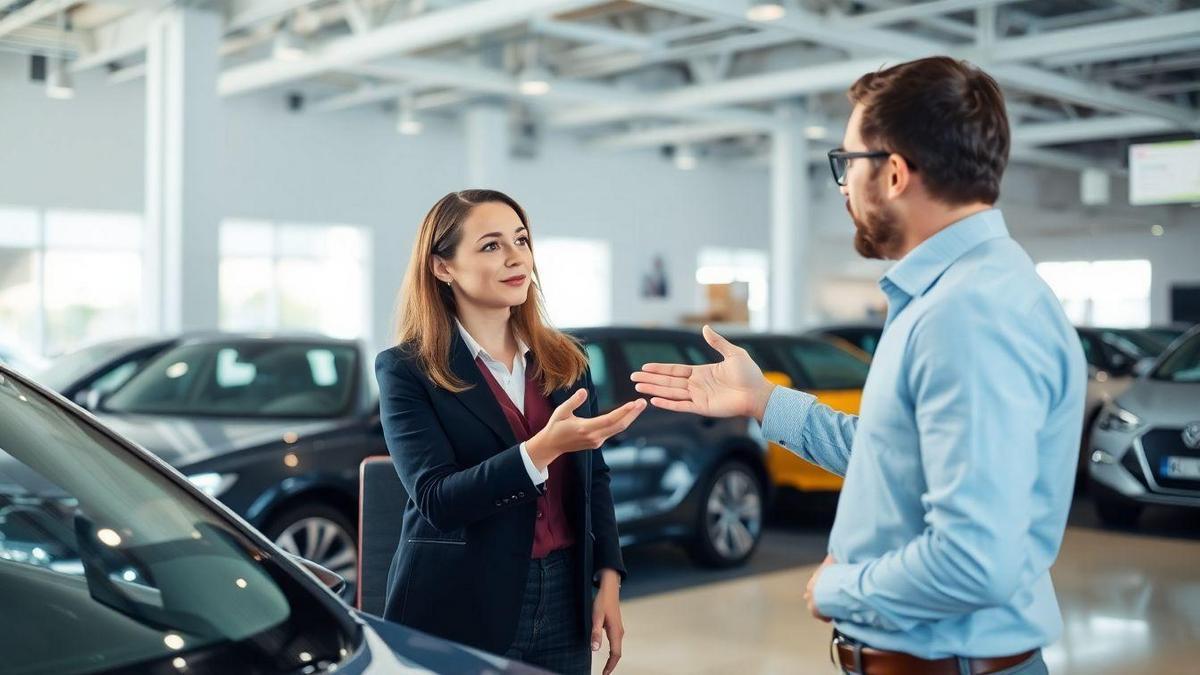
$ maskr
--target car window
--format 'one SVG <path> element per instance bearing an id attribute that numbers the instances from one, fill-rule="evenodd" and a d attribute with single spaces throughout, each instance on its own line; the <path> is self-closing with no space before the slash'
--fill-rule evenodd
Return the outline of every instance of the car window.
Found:
<path id="1" fill-rule="evenodd" d="M 122 363 L 112 368 L 95 378 L 89 385 L 89 389 L 103 394 L 107 394 L 117 389 L 130 379 L 135 372 L 145 363 L 145 359 L 134 359 Z"/>
<path id="2" fill-rule="evenodd" d="M 135 375 L 103 403 L 104 410 L 133 413 L 254 417 L 330 417 L 343 414 L 352 397 L 357 354 L 352 346 L 297 343 L 278 341 L 253 341 L 241 343 L 208 343 L 184 345 L 165 352 Z"/>
<path id="3" fill-rule="evenodd" d="M 1193 383 L 1200 382 L 1200 332 L 1196 332 L 1176 345 L 1171 351 L 1164 355 L 1151 376 L 1155 379 L 1168 381 Z"/>
<path id="4" fill-rule="evenodd" d="M 612 382 L 609 370 L 608 361 L 604 348 L 600 345 L 595 343 L 589 343 L 585 345 L 590 371 L 597 398 L 597 405 L 600 411 L 604 411 L 615 407 L 615 399 Z"/>
<path id="5" fill-rule="evenodd" d="M 648 363 L 686 364 L 696 364 L 705 363 L 709 361 L 701 349 L 693 345 L 686 345 L 671 339 L 641 338 L 643 339 L 629 339 L 620 341 L 620 348 L 628 366 L 631 370 L 636 370 Z"/>
<path id="6" fill-rule="evenodd" d="M 6 619 L 0 638 L 4 672 L 70 674 L 125 669 L 135 672 L 298 672 L 311 665 L 323 670 L 344 659 L 352 647 L 353 627 L 317 602 L 319 590 L 273 560 L 275 553 L 258 547 L 203 501 L 167 477 L 162 468 L 138 456 L 36 390 L 0 372 L 0 594 Z"/>
<path id="7" fill-rule="evenodd" d="M 862 389 L 865 384 L 870 365 L 860 359 L 828 343 L 817 341 L 805 341 L 791 344 L 788 349 L 791 356 L 801 368 L 814 389 L 825 390 L 850 389 Z"/>
<path id="8" fill-rule="evenodd" d="M 117 357 L 127 351 L 137 349 L 140 345 L 130 340 L 116 340 L 94 344 L 63 355 L 55 359 L 43 370 L 36 374 L 36 379 L 50 388 L 60 391 L 69 387 L 93 370 L 109 360 Z"/>
<path id="9" fill-rule="evenodd" d="M 1080 332 L 1079 336 L 1087 364 L 1100 369 L 1106 369 L 1106 365 L 1103 359 L 1102 349 L 1091 336 Z"/>

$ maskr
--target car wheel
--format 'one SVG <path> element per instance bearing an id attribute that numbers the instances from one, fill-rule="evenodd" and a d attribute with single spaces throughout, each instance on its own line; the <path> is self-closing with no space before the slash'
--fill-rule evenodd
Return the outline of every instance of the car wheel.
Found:
<path id="1" fill-rule="evenodd" d="M 694 561 L 704 566 L 722 568 L 738 566 L 746 562 L 755 550 L 761 538 L 764 512 L 763 484 L 757 473 L 743 461 L 729 460 L 719 466 L 706 483 L 700 497 L 696 534 L 689 551 Z"/>
<path id="2" fill-rule="evenodd" d="M 1143 506 L 1133 502 L 1097 495 L 1094 500 L 1095 507 L 1098 515 L 1103 524 L 1110 527 L 1123 528 L 1129 528 L 1135 526 L 1142 512 Z"/>
<path id="3" fill-rule="evenodd" d="M 352 592 L 356 581 L 358 554 L 355 530 L 346 516 L 336 508 L 320 504 L 314 504 L 291 508 L 275 516 L 266 530 L 267 536 L 284 551 L 316 563 L 336 573 L 346 580 L 348 592 Z"/>

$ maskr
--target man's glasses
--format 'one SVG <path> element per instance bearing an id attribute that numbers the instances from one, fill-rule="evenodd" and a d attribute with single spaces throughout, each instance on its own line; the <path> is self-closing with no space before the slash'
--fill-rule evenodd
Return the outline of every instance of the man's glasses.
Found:
<path id="1" fill-rule="evenodd" d="M 890 156 L 892 153 L 885 151 L 850 152 L 839 148 L 828 152 L 830 167 L 837 185 L 841 186 L 845 186 L 847 173 L 850 160 L 858 158 L 884 158 Z"/>

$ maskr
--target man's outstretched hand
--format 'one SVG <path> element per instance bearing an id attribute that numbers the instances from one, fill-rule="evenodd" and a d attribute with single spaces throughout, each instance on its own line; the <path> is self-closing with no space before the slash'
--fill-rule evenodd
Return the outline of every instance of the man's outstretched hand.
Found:
<path id="1" fill-rule="evenodd" d="M 706 325 L 702 330 L 704 338 L 723 357 L 719 363 L 697 366 L 649 363 L 631 375 L 636 391 L 652 396 L 650 403 L 659 408 L 711 417 L 752 416 L 761 421 L 768 401 L 776 385 L 769 382 L 745 350 L 731 343 Z"/>

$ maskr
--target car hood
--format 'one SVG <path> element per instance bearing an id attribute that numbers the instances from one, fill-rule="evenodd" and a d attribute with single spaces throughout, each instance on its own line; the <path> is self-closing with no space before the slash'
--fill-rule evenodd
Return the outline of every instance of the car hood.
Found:
<path id="1" fill-rule="evenodd" d="M 1168 382 L 1146 378 L 1139 380 L 1127 391 L 1118 397 L 1117 404 L 1139 417 L 1146 423 L 1157 426 L 1181 427 L 1190 422 L 1200 421 L 1200 383 L 1184 383 Z"/>
<path id="2" fill-rule="evenodd" d="M 432 673 L 461 673 L 465 675 L 482 675 L 486 673 L 506 673 L 514 675 L 548 675 L 548 671 L 520 662 L 514 661 L 440 638 L 367 614 L 355 611 L 357 617 L 363 624 L 365 649 L 338 671 L 362 673 L 366 675 Z"/>
<path id="3" fill-rule="evenodd" d="M 96 417 L 114 432 L 139 445 L 176 467 L 186 466 L 218 456 L 275 442 L 283 442 L 285 435 L 295 434 L 297 440 L 335 429 L 345 423 L 338 420 L 317 420 L 208 418 L 102 413 Z"/>

